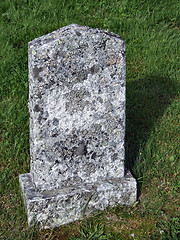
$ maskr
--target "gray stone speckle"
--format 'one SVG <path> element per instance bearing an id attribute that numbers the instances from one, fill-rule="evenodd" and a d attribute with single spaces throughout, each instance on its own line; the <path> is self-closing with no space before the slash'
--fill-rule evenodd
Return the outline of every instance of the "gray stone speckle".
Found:
<path id="1" fill-rule="evenodd" d="M 29 225 L 36 221 L 47 227 L 55 227 L 82 218 L 82 208 L 89 198 L 93 195 L 88 207 L 88 213 L 98 209 L 103 209 L 108 205 L 113 206 L 115 202 L 128 205 L 132 204 L 136 199 L 136 180 L 125 176 L 124 160 L 125 154 L 124 146 L 125 128 L 125 96 L 126 78 L 125 45 L 123 41 L 118 35 L 98 29 L 73 24 L 29 42 L 28 54 L 29 60 L 29 101 L 30 123 L 30 150 L 31 160 L 30 164 L 31 170 L 29 174 L 20 175 L 20 183 L 28 212 Z"/>
<path id="2" fill-rule="evenodd" d="M 59 189 L 39 191 L 35 188 L 32 176 L 29 172 L 26 174 L 20 175 L 20 184 L 22 191 L 24 200 L 26 204 L 28 217 L 28 223 L 30 226 L 34 224 L 35 221 L 37 221 L 41 227 L 50 228 L 59 226 L 82 218 L 86 204 L 89 202 L 85 211 L 85 215 L 97 210 L 104 210 L 108 206 L 113 206 L 118 203 L 122 205 L 131 205 L 135 201 L 136 195 L 136 182 L 134 178 L 129 173 L 122 178 L 118 179 L 94 182 L 93 184 L 89 184 L 81 183 L 75 179 L 77 184 L 73 186 L 65 187 Z"/>

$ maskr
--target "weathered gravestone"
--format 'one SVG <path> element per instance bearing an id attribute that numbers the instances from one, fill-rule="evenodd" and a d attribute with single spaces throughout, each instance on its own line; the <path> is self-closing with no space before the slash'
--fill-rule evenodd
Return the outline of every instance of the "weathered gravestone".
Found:
<path id="1" fill-rule="evenodd" d="M 136 182 L 130 173 L 125 173 L 124 161 L 125 155 L 124 145 L 125 129 L 125 93 L 126 80 L 125 45 L 123 41 L 118 35 L 101 30 L 72 24 L 29 42 L 29 100 L 30 122 L 30 153 L 31 157 L 30 168 L 30 173 L 20 175 L 20 183 L 28 214 L 28 221 L 30 225 L 36 221 L 47 227 L 55 227 L 81 218 L 86 205 L 85 213 L 89 213 L 95 210 L 104 210 L 108 205 L 112 206 L 116 203 L 126 205 L 132 204 L 136 199 Z"/>

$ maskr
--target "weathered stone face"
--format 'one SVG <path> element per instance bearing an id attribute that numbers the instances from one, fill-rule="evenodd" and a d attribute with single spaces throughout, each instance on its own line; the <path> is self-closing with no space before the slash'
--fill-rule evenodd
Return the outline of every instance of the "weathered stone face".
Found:
<path id="1" fill-rule="evenodd" d="M 30 142 L 31 168 L 30 173 L 26 173 L 19 176 L 20 184 L 27 210 L 29 226 L 36 222 L 46 228 L 56 227 L 81 218 L 86 207 L 86 215 L 96 210 L 102 210 L 109 206 L 114 206 L 115 204 L 130 205 L 136 200 L 136 181 L 130 173 L 125 173 L 124 163 L 125 111 L 125 83 L 126 79 L 125 48 L 124 42 L 118 35 L 98 29 L 94 29 L 73 24 L 29 42 L 29 100 L 30 122 Z"/>
<path id="2" fill-rule="evenodd" d="M 119 36 L 97 29 L 91 29 L 87 27 L 75 25 L 70 25 L 47 35 L 34 40 L 29 43 L 29 81 L 30 85 L 29 94 L 30 124 L 31 152 L 31 170 L 36 186 L 40 189 L 54 189 L 74 184 L 77 182 L 94 182 L 107 179 L 124 177 L 124 150 L 125 116 L 125 47 L 124 43 Z"/>

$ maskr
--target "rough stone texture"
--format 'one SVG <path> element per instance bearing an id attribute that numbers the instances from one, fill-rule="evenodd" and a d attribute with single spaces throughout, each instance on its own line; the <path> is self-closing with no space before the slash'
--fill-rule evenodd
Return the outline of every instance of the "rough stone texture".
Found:
<path id="1" fill-rule="evenodd" d="M 125 88 L 126 78 L 125 45 L 123 41 L 118 35 L 101 30 L 73 24 L 29 42 L 29 100 L 30 122 L 30 143 L 31 167 L 30 174 L 20 175 L 20 182 L 28 210 L 28 220 L 30 224 L 36 220 L 47 227 L 53 227 L 81 218 L 82 210 L 89 197 L 93 194 L 92 198 L 89 204 L 89 212 L 98 209 L 103 209 L 107 206 L 115 203 L 131 205 L 136 199 L 136 182 L 131 175 L 125 176 L 124 160 L 125 154 L 124 146 L 125 128 Z"/>
<path id="2" fill-rule="evenodd" d="M 121 178 L 113 179 L 91 183 L 77 183 L 73 186 L 54 190 L 40 191 L 35 187 L 31 173 L 20 175 L 20 183 L 23 194 L 24 200 L 26 205 L 28 216 L 28 224 L 31 225 L 37 221 L 41 227 L 48 228 L 56 227 L 82 218 L 82 216 L 87 215 L 92 212 L 96 210 L 104 210 L 108 206 L 113 206 L 116 204 L 127 205 L 131 205 L 136 199 L 136 181 L 129 172 L 125 177 Z"/>

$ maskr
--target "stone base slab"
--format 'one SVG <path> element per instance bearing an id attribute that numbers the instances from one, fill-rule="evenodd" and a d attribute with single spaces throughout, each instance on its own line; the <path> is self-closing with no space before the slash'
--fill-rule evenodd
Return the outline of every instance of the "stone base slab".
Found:
<path id="1" fill-rule="evenodd" d="M 83 184 L 81 183 L 65 188 L 41 192 L 36 189 L 32 179 L 32 175 L 29 173 L 23 174 L 19 176 L 20 185 L 26 208 L 28 217 L 28 223 L 31 227 L 36 221 L 41 227 L 48 228 L 53 228 L 77 220 L 81 219 L 85 215 L 87 215 L 94 211 L 99 210 L 104 210 L 108 206 L 115 206 L 115 204 L 124 205 L 129 205 L 133 204 L 136 200 L 137 188 L 136 180 L 132 177 L 131 173 L 128 172 L 125 177 L 116 179 L 110 179 L 106 181 L 93 183 L 94 184 Z"/>

